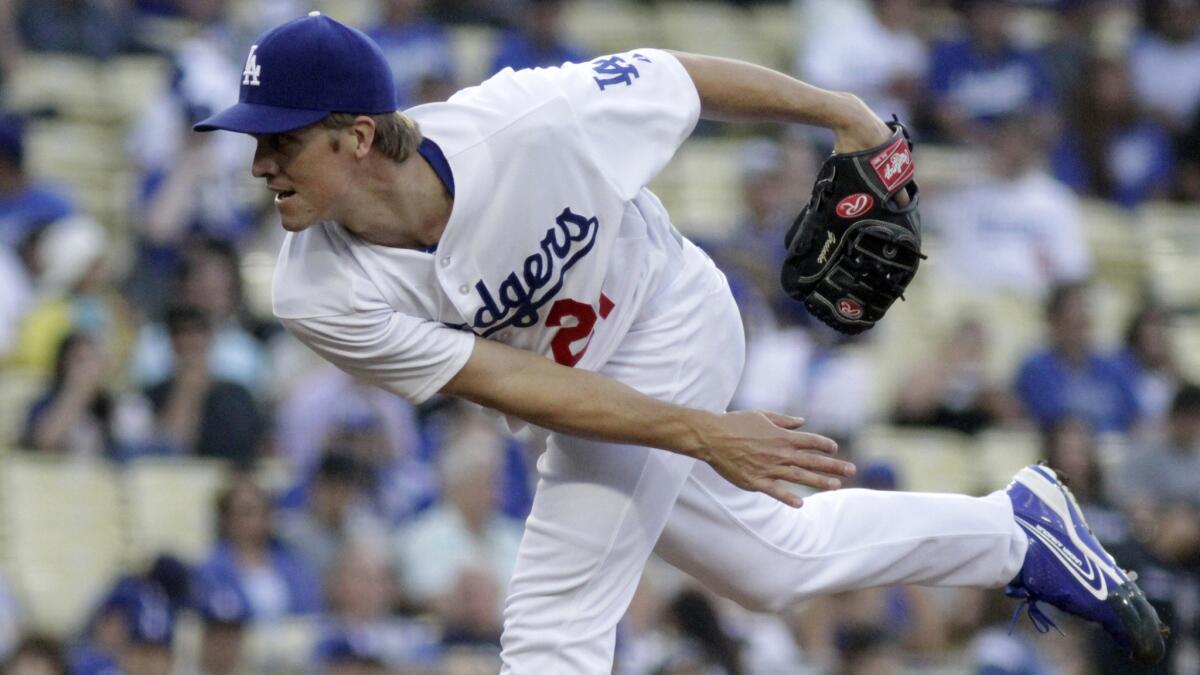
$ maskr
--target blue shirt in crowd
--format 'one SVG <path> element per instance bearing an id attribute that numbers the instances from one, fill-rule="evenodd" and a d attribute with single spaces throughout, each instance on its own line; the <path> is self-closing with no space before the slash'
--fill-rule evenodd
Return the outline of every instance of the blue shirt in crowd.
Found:
<path id="1" fill-rule="evenodd" d="M 492 65 L 492 73 L 497 72 L 507 67 L 517 70 L 529 68 L 559 66 L 566 62 L 581 62 L 590 58 L 584 51 L 574 46 L 560 42 L 547 46 L 539 45 L 525 34 L 513 31 L 504 34 L 499 41 Z"/>
<path id="2" fill-rule="evenodd" d="M 1067 132 L 1051 154 L 1051 164 L 1055 177 L 1079 192 L 1114 200 L 1122 206 L 1132 209 L 1146 199 L 1154 196 L 1157 188 L 1173 185 L 1174 153 L 1171 137 L 1161 126 L 1148 122 L 1142 122 L 1117 133 L 1105 147 L 1102 159 L 1110 181 L 1109 194 L 1099 194 L 1084 156 L 1083 140 L 1076 134 Z"/>
<path id="3" fill-rule="evenodd" d="M 42 183 L 31 183 L 22 190 L 13 194 L 0 194 L 0 243 L 15 248 L 36 229 L 73 213 L 77 210 L 71 200 L 60 190 L 50 185 Z"/>
<path id="4" fill-rule="evenodd" d="M 1139 418 L 1139 408 L 1135 393 L 1135 386 L 1128 373 L 1111 358 L 1097 355 L 1089 356 L 1081 368 L 1067 362 L 1055 351 L 1047 350 L 1030 356 L 1020 367 L 1016 382 L 1016 392 L 1038 425 L 1049 426 L 1068 418 L 1077 417 L 1088 421 L 1097 432 L 1128 432 Z"/>
<path id="5" fill-rule="evenodd" d="M 421 81 L 428 78 L 451 82 L 456 81 L 453 54 L 448 35 L 443 27 L 431 21 L 421 20 L 399 26 L 379 25 L 365 32 L 378 43 L 393 73 L 398 100 L 401 107 L 408 107 L 416 103 L 416 94 Z"/>
<path id="6" fill-rule="evenodd" d="M 935 99 L 946 100 L 960 107 L 971 120 L 989 122 L 1016 112 L 1027 112 L 1050 104 L 1053 96 L 1052 87 L 1044 62 L 1036 52 L 1009 47 L 997 54 L 992 55 L 981 53 L 970 39 L 963 39 L 938 43 L 932 52 L 929 88 Z"/>

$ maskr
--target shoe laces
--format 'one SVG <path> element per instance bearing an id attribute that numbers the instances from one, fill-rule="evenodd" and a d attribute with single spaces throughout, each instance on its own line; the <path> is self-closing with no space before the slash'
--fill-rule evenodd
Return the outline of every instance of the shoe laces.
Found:
<path id="1" fill-rule="evenodd" d="M 1065 634 L 1050 617 L 1043 612 L 1038 605 L 1038 601 L 1022 589 L 1016 592 L 1009 592 L 1009 596 L 1022 598 L 1022 602 L 1017 606 L 1010 621 L 1008 631 L 1010 635 L 1014 629 L 1023 609 L 1027 610 L 1027 614 L 1034 628 L 1041 634 L 1047 633 L 1052 629 L 1065 637 Z"/>

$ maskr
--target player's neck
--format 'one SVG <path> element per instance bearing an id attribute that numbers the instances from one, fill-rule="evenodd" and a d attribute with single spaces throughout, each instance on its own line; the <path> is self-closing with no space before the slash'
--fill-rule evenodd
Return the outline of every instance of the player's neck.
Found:
<path id="1" fill-rule="evenodd" d="M 365 182 L 360 199 L 353 200 L 352 212 L 340 221 L 343 226 L 369 242 L 386 246 L 410 248 L 423 248 L 438 243 L 448 221 L 452 207 L 452 199 L 443 184 L 423 157 L 415 154 L 402 163 L 380 162 Z"/>

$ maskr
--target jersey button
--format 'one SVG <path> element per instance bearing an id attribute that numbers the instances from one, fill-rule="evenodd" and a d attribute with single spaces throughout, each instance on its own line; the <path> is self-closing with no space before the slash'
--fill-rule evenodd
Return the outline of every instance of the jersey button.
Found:
<path id="1" fill-rule="evenodd" d="M 469 293 L 469 286 L 465 284 L 464 284 L 459 287 L 459 290 L 460 294 L 464 294 L 465 295 Z"/>
<path id="2" fill-rule="evenodd" d="M 442 267 L 446 267 L 450 266 L 451 262 L 451 256 L 446 256 L 441 259 L 440 264 L 441 262 Z"/>

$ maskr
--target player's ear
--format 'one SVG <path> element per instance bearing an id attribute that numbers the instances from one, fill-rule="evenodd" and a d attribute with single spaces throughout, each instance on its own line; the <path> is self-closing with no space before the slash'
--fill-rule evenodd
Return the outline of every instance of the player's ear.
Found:
<path id="1" fill-rule="evenodd" d="M 354 139 L 354 144 L 352 150 L 357 159 L 365 158 L 370 151 L 374 143 L 376 129 L 374 120 L 370 117 L 365 115 L 359 115 L 355 119 L 350 129 Z"/>

